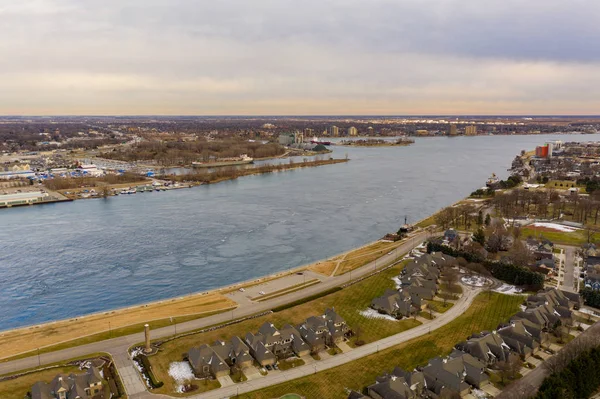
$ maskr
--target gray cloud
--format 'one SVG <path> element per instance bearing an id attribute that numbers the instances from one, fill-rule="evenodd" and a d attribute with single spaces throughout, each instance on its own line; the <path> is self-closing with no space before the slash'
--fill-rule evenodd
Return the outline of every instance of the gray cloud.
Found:
<path id="1" fill-rule="evenodd" d="M 503 0 L 369 0 L 292 1 L 288 0 L 220 0 L 216 2 L 184 0 L 22 0 L 18 2 L 0 0 L 0 113 L 284 113 L 401 113 L 474 112 L 491 113 L 556 112 L 595 113 L 600 103 L 600 50 L 597 45 L 600 29 L 595 23 L 600 15 L 600 3 L 590 0 Z"/>

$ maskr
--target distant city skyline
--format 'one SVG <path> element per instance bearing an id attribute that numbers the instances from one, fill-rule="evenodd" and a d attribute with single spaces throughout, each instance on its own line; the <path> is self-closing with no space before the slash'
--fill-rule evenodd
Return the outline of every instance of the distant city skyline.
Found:
<path id="1" fill-rule="evenodd" d="M 73 0 L 0 0 L 0 115 L 432 115 L 596 115 L 600 109 L 600 48 L 594 44 L 600 40 L 600 29 L 592 16 L 600 14 L 600 3 L 590 0 L 477 1 L 473 0 L 375 0 L 368 2 L 353 0 L 308 0 L 301 3 L 289 0 L 225 0 L 217 2 L 193 2 L 182 0 L 77 1 Z"/>

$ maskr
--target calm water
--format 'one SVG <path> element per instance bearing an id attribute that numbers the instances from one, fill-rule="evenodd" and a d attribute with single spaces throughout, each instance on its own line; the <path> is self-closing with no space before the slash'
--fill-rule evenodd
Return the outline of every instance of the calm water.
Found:
<path id="1" fill-rule="evenodd" d="M 598 135 L 532 136 L 417 139 L 410 147 L 364 148 L 333 147 L 335 156 L 349 155 L 350 163 L 242 178 L 232 182 L 167 192 L 157 192 L 60 204 L 0 210 L 0 330 L 58 319 L 201 291 L 245 280 L 319 260 L 377 239 L 402 225 L 405 215 L 414 222 L 459 199 L 483 185 L 493 171 L 506 178 L 506 170 L 517 153 L 549 140 L 587 141 L 600 139 Z"/>

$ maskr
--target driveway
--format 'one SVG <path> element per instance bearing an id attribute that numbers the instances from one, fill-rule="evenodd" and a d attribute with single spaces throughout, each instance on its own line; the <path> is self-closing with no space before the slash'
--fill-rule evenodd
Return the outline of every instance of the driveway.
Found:
<path id="1" fill-rule="evenodd" d="M 217 378 L 222 387 L 226 387 L 235 385 L 234 381 L 232 380 L 231 376 L 227 375 L 228 376 L 222 376 Z"/>
<path id="2" fill-rule="evenodd" d="M 252 366 L 247 368 L 243 369 L 243 373 L 246 377 L 249 380 L 253 380 L 257 379 L 262 378 L 264 377 L 256 367 Z"/>

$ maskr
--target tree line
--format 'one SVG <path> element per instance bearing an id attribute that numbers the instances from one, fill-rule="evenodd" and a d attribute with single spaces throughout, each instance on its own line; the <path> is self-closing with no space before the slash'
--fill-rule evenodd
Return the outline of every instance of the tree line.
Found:
<path id="1" fill-rule="evenodd" d="M 600 347 L 596 347 L 585 351 L 580 354 L 569 363 L 562 371 L 554 373 L 548 377 L 545 378 L 537 394 L 532 398 L 537 399 L 568 399 L 588 398 L 600 388 L 600 356 Z"/>
<path id="2" fill-rule="evenodd" d="M 253 158 L 262 158 L 278 156 L 284 154 L 285 150 L 281 145 L 274 143 L 250 142 L 246 140 L 232 138 L 228 139 L 210 141 L 203 138 L 193 142 L 175 141 L 162 141 L 154 140 L 141 142 L 130 147 L 122 148 L 116 148 L 100 155 L 104 158 L 129 162 L 144 161 L 154 161 L 160 165 L 171 165 L 190 164 L 196 161 L 209 161 L 222 158 L 234 158 L 246 154 Z"/>

